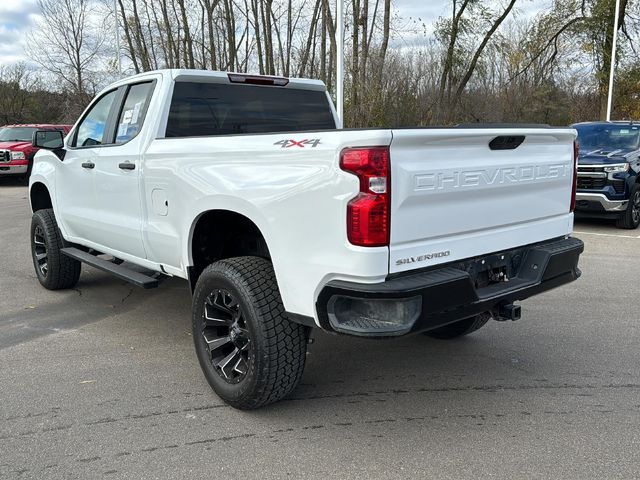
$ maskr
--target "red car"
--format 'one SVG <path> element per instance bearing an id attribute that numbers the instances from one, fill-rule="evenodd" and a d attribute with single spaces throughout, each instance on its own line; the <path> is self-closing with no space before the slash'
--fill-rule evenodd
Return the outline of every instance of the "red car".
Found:
<path id="1" fill-rule="evenodd" d="M 9 125 L 0 127 L 0 176 L 11 175 L 20 175 L 27 180 L 30 174 L 34 155 L 38 149 L 31 146 L 33 132 L 40 130 L 60 130 L 66 135 L 71 129 L 72 125 L 32 124 L 24 124 L 20 125 Z"/>

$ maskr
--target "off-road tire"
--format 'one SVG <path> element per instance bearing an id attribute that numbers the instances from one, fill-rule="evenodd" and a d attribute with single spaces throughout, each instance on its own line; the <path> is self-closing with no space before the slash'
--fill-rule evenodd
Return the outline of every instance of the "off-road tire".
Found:
<path id="1" fill-rule="evenodd" d="M 623 229 L 636 229 L 640 224 L 640 184 L 634 184 L 631 190 L 627 208 L 623 214 L 617 219 L 616 224 L 617 227 Z"/>
<path id="2" fill-rule="evenodd" d="M 194 293 L 192 307 L 192 332 L 197 356 L 207 381 L 220 398 L 232 407 L 246 410 L 255 409 L 282 399 L 296 387 L 302 376 L 305 364 L 307 337 L 305 327 L 292 322 L 286 317 L 271 263 L 263 258 L 246 256 L 227 259 L 213 263 L 204 270 L 198 279 Z M 242 311 L 244 332 L 249 332 L 245 373 L 236 383 L 231 383 L 221 374 L 220 365 L 214 366 L 216 362 L 205 338 L 205 329 L 209 328 L 205 319 L 205 305 L 217 291 L 229 293 Z"/>
<path id="3" fill-rule="evenodd" d="M 61 249 L 65 246 L 65 242 L 58 227 L 54 214 L 53 209 L 43 209 L 35 212 L 32 217 L 30 232 L 30 242 L 35 272 L 41 285 L 50 290 L 55 290 L 72 288 L 78 281 L 81 270 L 81 263 L 61 253 Z M 42 269 L 37 257 L 37 253 L 42 253 L 42 247 L 36 244 L 36 231 L 40 232 L 39 238 L 43 240 L 46 253 L 46 260 L 47 266 L 45 273 Z"/>
<path id="4" fill-rule="evenodd" d="M 491 317 L 489 314 L 481 314 L 474 317 L 472 317 L 432 330 L 425 332 L 427 336 L 438 339 L 452 339 L 467 335 L 472 333 L 479 329 L 486 324 Z"/>

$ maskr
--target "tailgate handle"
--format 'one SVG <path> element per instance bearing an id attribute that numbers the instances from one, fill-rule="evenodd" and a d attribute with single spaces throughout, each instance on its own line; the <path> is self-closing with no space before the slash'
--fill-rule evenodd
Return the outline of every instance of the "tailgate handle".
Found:
<path id="1" fill-rule="evenodd" d="M 495 138 L 489 142 L 489 146 L 491 150 L 511 150 L 515 149 L 523 143 L 525 139 L 525 135 L 519 135 L 517 136 L 499 136 Z"/>

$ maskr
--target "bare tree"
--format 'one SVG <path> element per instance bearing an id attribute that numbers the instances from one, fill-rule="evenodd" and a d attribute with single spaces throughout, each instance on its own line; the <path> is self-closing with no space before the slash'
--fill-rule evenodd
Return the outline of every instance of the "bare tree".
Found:
<path id="1" fill-rule="evenodd" d="M 0 66 L 0 125 L 17 122 L 23 122 L 28 118 L 29 98 L 28 90 L 32 90 L 35 85 L 34 81 L 30 76 L 25 63 L 22 62 L 11 65 L 4 65 Z"/>
<path id="2" fill-rule="evenodd" d="M 439 86 L 439 100 L 438 119 L 447 123 L 452 121 L 453 103 L 460 101 L 462 92 L 464 91 L 476 69 L 480 58 L 485 51 L 491 39 L 513 9 L 517 0 L 509 0 L 506 6 L 500 7 L 497 13 L 493 12 L 479 2 L 472 0 L 464 0 L 460 3 L 456 0 L 452 0 L 452 13 L 450 19 L 441 23 L 439 27 L 441 36 L 447 47 L 443 62 Z M 471 31 L 473 38 L 480 41 L 471 45 L 462 46 L 461 33 L 468 35 Z M 476 30 L 481 30 L 487 22 L 486 30 L 482 33 L 476 35 Z M 479 25 L 477 18 L 490 20 Z M 463 57 L 470 58 L 468 62 L 462 61 Z"/>
<path id="3" fill-rule="evenodd" d="M 347 2 L 345 59 L 346 125 L 353 126 L 425 125 L 463 121 L 541 121 L 555 124 L 598 116 L 598 108 L 606 94 L 606 81 L 609 69 L 614 0 L 553 0 L 549 7 L 534 17 L 514 15 L 518 0 L 449 0 L 449 13 L 435 22 L 435 31 L 429 26 L 405 27 L 390 0 L 354 0 Z M 118 24 L 123 34 L 126 72 L 140 72 L 158 68 L 197 68 L 256 72 L 274 75 L 319 77 L 332 93 L 335 85 L 336 33 L 335 1 L 327 0 L 116 0 Z M 95 9 L 112 8 L 113 0 L 39 0 L 44 15 L 31 43 L 32 56 L 55 77 L 60 90 L 89 93 L 105 83 L 109 62 L 100 55 L 103 40 L 111 53 L 114 49 L 111 36 L 102 32 L 102 16 Z M 628 116 L 640 109 L 640 100 L 635 92 L 640 81 L 640 63 L 635 44 L 640 40 L 640 1 L 622 0 L 618 64 L 620 82 L 616 86 L 624 97 L 615 109 Z M 421 47 L 397 46 L 406 28 L 425 32 Z M 1 82 L 2 92 L 25 91 L 24 82 Z M 84 101 L 67 94 L 64 101 L 78 109 Z M 35 112 L 32 100 L 21 109 Z"/>
<path id="4" fill-rule="evenodd" d="M 94 93 L 95 87 L 90 76 L 96 67 L 95 62 L 101 53 L 105 37 L 101 30 L 101 26 L 90 17 L 96 13 L 96 6 L 89 0 L 37 0 L 42 14 L 42 18 L 30 35 L 27 48 L 31 58 L 39 64 L 43 69 L 52 74 L 61 82 L 62 86 L 71 89 L 74 94 L 81 96 Z"/>

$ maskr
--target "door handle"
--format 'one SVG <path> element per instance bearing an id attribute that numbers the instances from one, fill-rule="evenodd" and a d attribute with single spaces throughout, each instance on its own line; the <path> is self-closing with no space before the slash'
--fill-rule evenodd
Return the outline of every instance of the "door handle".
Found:
<path id="1" fill-rule="evenodd" d="M 82 168 L 88 169 L 92 169 L 96 166 L 95 165 L 94 163 L 89 161 L 90 162 L 84 162 L 81 164 Z"/>
<path id="2" fill-rule="evenodd" d="M 127 162 L 123 162 L 118 165 L 120 169 L 125 170 L 133 170 L 136 168 L 134 163 Z"/>

